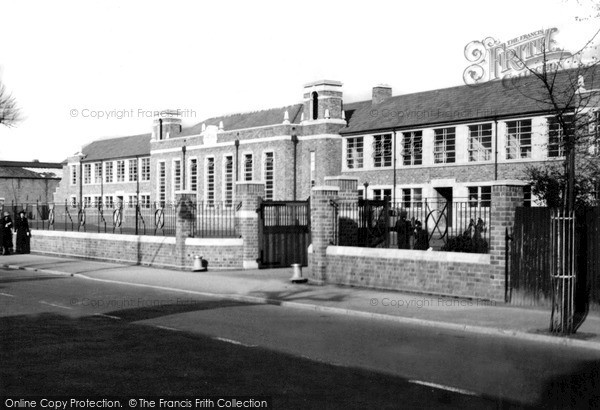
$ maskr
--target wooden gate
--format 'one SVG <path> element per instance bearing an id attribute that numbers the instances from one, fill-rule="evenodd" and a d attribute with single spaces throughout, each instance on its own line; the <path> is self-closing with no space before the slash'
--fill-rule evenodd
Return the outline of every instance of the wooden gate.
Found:
<path id="1" fill-rule="evenodd" d="M 510 241 L 507 241 L 508 262 L 507 267 L 508 290 L 507 299 L 513 304 L 550 306 L 552 297 L 551 270 L 552 253 L 551 226 L 552 209 L 544 207 L 517 207 L 514 228 L 509 234 Z M 581 209 L 576 213 L 575 242 L 575 264 L 577 272 L 577 282 L 575 291 L 576 313 L 585 314 L 590 303 L 595 310 L 600 304 L 600 241 L 600 207 Z"/>
<path id="2" fill-rule="evenodd" d="M 261 267 L 269 268 L 278 267 L 288 267 L 292 264 L 298 263 L 304 266 L 308 266 L 308 247 L 310 243 L 310 201 L 269 201 L 261 204 L 260 211 L 261 221 L 260 225 L 261 257 Z"/>

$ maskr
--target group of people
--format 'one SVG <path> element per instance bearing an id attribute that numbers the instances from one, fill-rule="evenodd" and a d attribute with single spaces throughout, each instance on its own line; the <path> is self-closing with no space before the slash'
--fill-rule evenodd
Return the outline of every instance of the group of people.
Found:
<path id="1" fill-rule="evenodd" d="M 399 219 L 396 221 L 395 230 L 397 233 L 397 243 L 399 249 L 411 249 L 410 244 L 410 239 L 411 235 L 414 236 L 414 240 L 412 249 L 419 250 L 425 250 L 429 249 L 429 238 L 426 230 L 423 229 L 421 221 L 417 220 L 413 223 L 407 219 L 407 212 L 402 212 Z"/>
<path id="2" fill-rule="evenodd" d="M 2 246 L 2 255 L 10 255 L 13 251 L 13 232 L 16 232 L 16 253 L 30 253 L 30 241 L 31 233 L 25 211 L 21 211 L 14 224 L 8 212 L 4 212 L 1 220 L 0 221 L 0 242 Z"/>

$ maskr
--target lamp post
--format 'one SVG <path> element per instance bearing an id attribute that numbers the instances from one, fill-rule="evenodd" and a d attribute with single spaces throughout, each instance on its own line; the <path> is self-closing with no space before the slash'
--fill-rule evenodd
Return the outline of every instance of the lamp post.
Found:
<path id="1" fill-rule="evenodd" d="M 184 138 L 182 149 L 182 170 L 183 168 L 182 176 L 183 180 L 182 181 L 182 190 L 186 189 L 186 141 Z"/>

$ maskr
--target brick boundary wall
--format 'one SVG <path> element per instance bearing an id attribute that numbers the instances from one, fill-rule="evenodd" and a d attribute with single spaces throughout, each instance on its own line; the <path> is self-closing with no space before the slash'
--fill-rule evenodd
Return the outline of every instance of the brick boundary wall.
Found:
<path id="1" fill-rule="evenodd" d="M 498 295 L 489 276 L 490 265 L 490 255 L 465 253 L 373 248 L 367 248 L 340 246 L 329 246 L 326 251 L 327 259 L 326 277 L 328 282 L 346 285 L 436 294 L 499 300 L 503 300 L 504 293 Z"/>
<path id="2" fill-rule="evenodd" d="M 181 269 L 191 269 L 193 265 L 193 259 L 195 255 L 201 256 L 209 262 L 209 269 L 218 268 L 242 269 L 243 239 L 239 238 L 225 238 L 221 239 L 205 238 L 185 238 L 184 259 L 183 265 L 178 264 L 175 237 L 140 236 L 132 235 L 32 230 L 31 249 L 33 253 L 51 255 L 83 258 L 113 262 L 132 263 L 151 266 Z"/>
<path id="3" fill-rule="evenodd" d="M 510 180 L 495 182 L 492 189 L 492 200 L 490 230 L 490 254 L 472 254 L 468 253 L 333 246 L 334 224 L 334 208 L 330 205 L 330 201 L 339 201 L 343 198 L 353 197 L 351 182 L 341 179 L 327 178 L 328 186 L 316 187 L 312 189 L 311 208 L 312 242 L 309 252 L 310 281 L 317 284 L 328 283 L 429 293 L 466 297 L 484 298 L 504 302 L 505 292 L 505 229 L 513 225 L 516 207 L 523 205 L 523 182 Z"/>

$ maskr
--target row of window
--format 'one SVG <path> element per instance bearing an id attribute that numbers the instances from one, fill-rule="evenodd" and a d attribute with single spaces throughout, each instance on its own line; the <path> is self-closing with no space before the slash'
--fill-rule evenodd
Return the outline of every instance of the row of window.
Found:
<path id="1" fill-rule="evenodd" d="M 468 186 L 468 202 L 470 207 L 491 207 L 491 186 Z M 421 208 L 423 201 L 423 192 L 422 188 L 400 188 L 401 206 L 405 208 Z M 372 189 L 372 199 L 377 200 L 383 200 L 387 198 L 392 200 L 393 192 L 391 188 Z M 524 186 L 524 206 L 531 206 L 531 186 Z M 363 199 L 364 193 L 364 189 L 359 189 L 358 192 L 359 199 Z"/>
<path id="2" fill-rule="evenodd" d="M 138 179 L 138 169 L 142 169 L 139 175 L 140 181 L 150 181 L 150 157 L 145 158 L 99 162 L 93 163 L 82 163 L 83 181 L 84 185 L 107 183 L 136 182 Z M 71 165 L 70 170 L 70 177 L 71 185 L 76 185 L 78 182 L 78 171 L 79 165 Z"/>
<path id="3" fill-rule="evenodd" d="M 106 195 L 104 196 L 97 195 L 91 196 L 83 196 L 83 203 L 85 208 L 96 208 L 100 207 L 109 208 L 114 208 L 121 204 L 125 207 L 130 208 L 134 208 L 137 202 L 137 197 L 134 193 L 129 195 L 123 196 Z M 150 208 L 151 204 L 149 194 L 140 194 L 139 196 L 141 208 Z M 77 206 L 77 196 L 71 196 L 71 207 L 76 208 Z"/>
<path id="4" fill-rule="evenodd" d="M 507 134 L 505 152 L 507 160 L 531 158 L 532 150 L 532 119 L 527 119 L 506 122 Z M 487 161 L 492 158 L 492 123 L 468 125 L 468 162 Z M 435 164 L 443 164 L 456 163 L 456 127 L 434 128 L 434 135 L 433 156 Z M 401 162 L 404 166 L 423 165 L 423 130 L 402 132 L 401 149 L 402 147 Z M 392 133 L 373 136 L 373 166 L 377 168 L 391 166 L 393 160 Z M 359 169 L 364 167 L 364 137 L 348 137 L 346 147 L 346 168 L 351 169 Z M 564 139 L 565 131 L 559 122 L 551 117 L 548 124 L 549 130 L 548 157 L 559 157 L 564 156 Z M 572 123 L 572 117 L 567 117 L 567 123 Z"/>
<path id="5" fill-rule="evenodd" d="M 234 159 L 232 155 L 226 155 L 224 158 L 222 175 L 223 187 L 223 193 L 222 197 L 227 206 L 233 204 L 235 174 L 234 173 Z M 274 196 L 275 172 L 274 152 L 265 152 L 263 164 L 263 180 L 265 183 L 265 200 L 272 200 Z M 214 203 L 216 195 L 216 184 L 215 157 L 205 157 L 205 173 L 204 188 L 205 200 L 210 203 Z M 167 166 L 165 161 L 159 161 L 157 170 L 158 180 L 157 192 L 158 194 L 158 201 L 162 204 L 166 203 L 167 195 Z M 197 192 L 199 187 L 198 180 L 198 162 L 197 158 L 191 158 L 188 163 L 189 177 L 189 190 Z M 253 154 L 244 154 L 242 172 L 244 181 L 252 181 L 254 176 L 254 163 Z M 177 159 L 173 161 L 173 193 L 182 189 L 182 173 L 181 160 Z"/>

